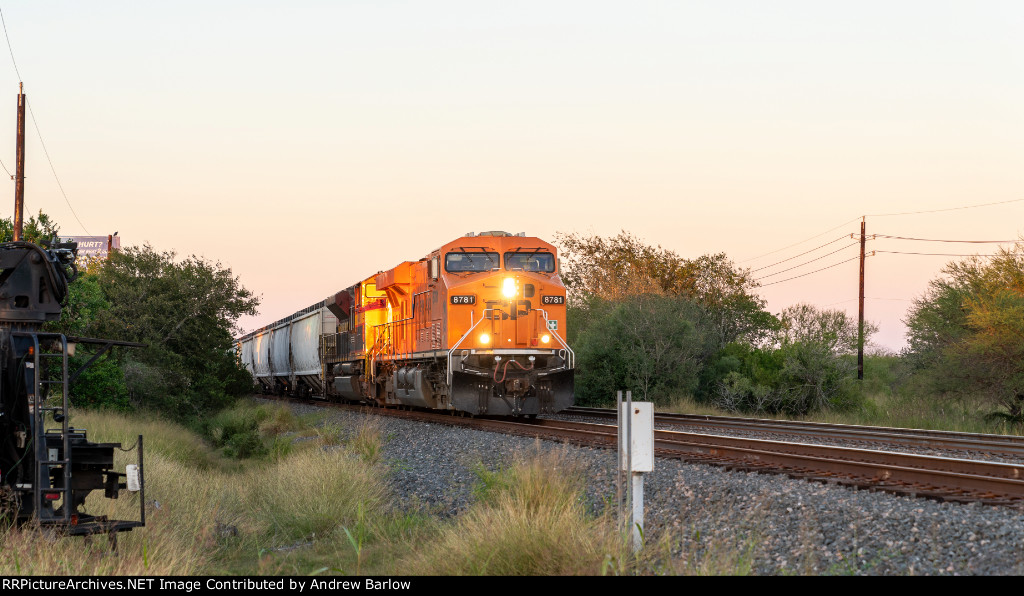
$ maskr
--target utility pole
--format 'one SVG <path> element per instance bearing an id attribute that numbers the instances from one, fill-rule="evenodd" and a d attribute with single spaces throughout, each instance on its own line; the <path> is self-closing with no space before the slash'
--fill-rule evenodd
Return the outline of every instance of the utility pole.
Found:
<path id="1" fill-rule="evenodd" d="M 14 241 L 21 241 L 23 228 L 24 190 L 25 131 L 25 108 L 26 100 L 23 91 L 23 84 L 19 83 L 17 122 L 16 153 L 16 173 L 14 227 Z"/>
<path id="2" fill-rule="evenodd" d="M 865 295 L 865 256 L 866 234 L 866 217 L 862 217 L 860 243 L 859 296 L 859 315 L 858 338 L 858 380 L 863 380 L 864 342 L 864 317 Z"/>

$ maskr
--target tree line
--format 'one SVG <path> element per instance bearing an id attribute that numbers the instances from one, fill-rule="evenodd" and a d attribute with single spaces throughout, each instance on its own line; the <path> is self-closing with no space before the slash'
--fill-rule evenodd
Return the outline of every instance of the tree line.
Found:
<path id="1" fill-rule="evenodd" d="M 158 251 L 147 244 L 114 251 L 105 259 L 92 260 L 69 286 L 69 293 L 60 321 L 47 323 L 44 329 L 72 336 L 122 340 L 147 344 L 142 348 L 113 348 L 85 370 L 71 389 L 71 402 L 77 406 L 110 408 L 124 410 L 144 407 L 181 420 L 193 419 L 226 406 L 252 389 L 252 375 L 240 367 L 232 346 L 240 315 L 255 314 L 258 301 L 224 265 L 193 255 L 181 259 L 172 251 Z M 59 227 L 43 212 L 29 218 L 23 228 L 23 240 L 46 246 L 59 235 Z M 76 371 L 96 354 L 96 346 L 79 343 L 68 370 Z M 13 240 L 13 227 L 9 218 L 0 220 L 0 242 Z"/>
<path id="2" fill-rule="evenodd" d="M 558 233 L 555 241 L 561 251 L 561 276 L 568 290 L 568 341 L 577 354 L 576 401 L 581 404 L 608 403 L 618 389 L 631 390 L 636 398 L 664 405 L 684 396 L 728 411 L 795 415 L 856 405 L 863 395 L 856 380 L 857 322 L 843 312 L 801 303 L 769 313 L 751 274 L 720 253 L 688 259 L 659 246 L 651 246 L 625 231 L 613 237 Z M 161 411 L 178 419 L 193 419 L 227 405 L 253 388 L 250 374 L 239 365 L 232 346 L 240 315 L 255 314 L 258 301 L 224 265 L 193 255 L 186 258 L 146 245 L 126 248 L 89 264 L 71 285 L 61 321 L 47 324 L 47 329 L 74 336 L 116 339 L 144 343 L 146 348 L 119 348 L 107 353 L 83 373 L 71 391 L 74 405 L 128 409 L 139 407 Z M 907 377 L 940 397 L 981 396 L 998 409 L 997 415 L 1024 424 L 1024 241 L 989 258 L 975 257 L 949 263 L 907 312 L 908 346 L 898 357 Z M 58 226 L 42 212 L 26 220 L 23 238 L 43 245 L 58 236 Z M 81 343 L 70 365 L 75 371 L 95 354 L 93 347 Z M 11 241 L 14 230 L 9 219 L 0 219 L 0 241 Z M 877 329 L 870 322 L 865 329 L 866 339 Z"/>
<path id="3" fill-rule="evenodd" d="M 612 238 L 560 233 L 556 239 L 562 253 L 562 278 L 569 291 L 569 341 L 577 353 L 577 404 L 607 403 L 618 389 L 631 390 L 636 398 L 665 405 L 683 396 L 730 411 L 792 415 L 855 406 L 863 396 L 857 378 L 858 323 L 844 312 L 800 303 L 773 314 L 767 311 L 748 269 L 738 267 L 722 253 L 687 259 L 659 246 L 651 246 L 625 231 Z M 982 395 L 1009 417 L 1024 418 L 1024 245 L 1019 244 L 988 260 L 978 257 L 948 265 L 908 312 L 909 346 L 899 357 L 907 375 L 925 384 L 939 396 Z M 866 343 L 878 327 L 866 322 L 864 331 Z"/>

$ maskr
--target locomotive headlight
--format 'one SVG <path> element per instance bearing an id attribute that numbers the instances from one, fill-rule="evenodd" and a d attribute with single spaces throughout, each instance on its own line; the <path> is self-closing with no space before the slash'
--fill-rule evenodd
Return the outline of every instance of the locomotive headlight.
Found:
<path id="1" fill-rule="evenodd" d="M 542 343 L 546 344 L 550 342 L 550 335 L 546 334 L 544 334 L 541 338 Z"/>
<path id="2" fill-rule="evenodd" d="M 480 343 L 485 344 L 489 343 L 490 339 L 490 338 L 489 334 L 485 333 L 484 333 L 479 336 L 479 339 Z"/>
<path id="3" fill-rule="evenodd" d="M 502 291 L 503 295 L 507 298 L 512 298 L 516 296 L 516 284 L 515 279 L 510 277 L 504 279 Z"/>

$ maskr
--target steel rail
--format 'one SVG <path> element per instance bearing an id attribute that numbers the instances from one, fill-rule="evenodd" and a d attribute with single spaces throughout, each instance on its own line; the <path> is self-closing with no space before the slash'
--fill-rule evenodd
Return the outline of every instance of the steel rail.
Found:
<path id="1" fill-rule="evenodd" d="M 1024 506 L 1024 466 L 1012 464 L 855 448 L 662 430 L 655 430 L 655 450 L 663 456 L 724 460 L 759 468 L 776 467 L 821 479 L 847 480 L 852 483 L 965 501 L 978 500 L 1001 504 L 1014 503 Z M 608 425 L 548 420 L 538 420 L 536 425 L 546 429 L 565 429 L 580 437 L 604 434 L 606 443 L 615 442 L 615 427 Z"/>
<path id="2" fill-rule="evenodd" d="M 824 482 L 832 482 L 875 490 L 961 502 L 978 502 L 1024 509 L 1024 465 L 824 445 L 666 430 L 655 430 L 655 450 L 658 455 L 738 469 L 775 473 Z M 546 419 L 479 418 L 427 411 L 319 402 L 319 404 L 434 423 L 611 448 L 617 444 L 617 428 L 613 425 Z"/>
<path id="3" fill-rule="evenodd" d="M 656 422 L 679 425 L 708 427 L 755 432 L 766 432 L 899 445 L 931 449 L 955 450 L 993 454 L 1002 454 L 1024 458 L 1024 437 L 1013 435 L 995 435 L 934 430 L 834 424 L 826 423 L 665 413 L 656 413 Z M 611 409 L 572 407 L 561 414 L 591 416 L 610 419 L 616 415 Z"/>

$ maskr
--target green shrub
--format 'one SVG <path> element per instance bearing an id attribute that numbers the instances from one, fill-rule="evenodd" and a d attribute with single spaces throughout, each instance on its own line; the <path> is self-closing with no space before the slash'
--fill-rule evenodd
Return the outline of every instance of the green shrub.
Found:
<path id="1" fill-rule="evenodd" d="M 89 408 L 103 408 L 124 411 L 131 410 L 128 387 L 121 366 L 110 357 L 102 357 L 82 372 L 70 389 L 71 402 L 74 406 Z M 91 358 L 91 354 L 81 354 L 69 359 L 69 374 L 73 374 Z"/>
<path id="2" fill-rule="evenodd" d="M 265 443 L 264 435 L 261 431 L 261 424 L 275 416 L 268 405 L 255 407 L 253 403 L 246 401 L 202 420 L 198 426 L 201 433 L 212 441 L 216 447 L 222 448 L 225 456 L 241 459 L 264 456 L 270 452 Z M 280 453 L 280 448 L 274 450 Z"/>

